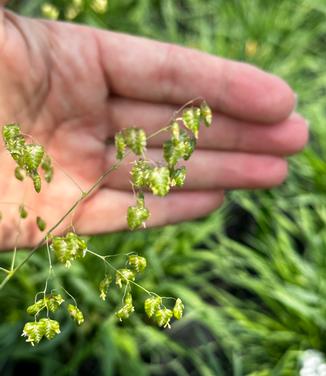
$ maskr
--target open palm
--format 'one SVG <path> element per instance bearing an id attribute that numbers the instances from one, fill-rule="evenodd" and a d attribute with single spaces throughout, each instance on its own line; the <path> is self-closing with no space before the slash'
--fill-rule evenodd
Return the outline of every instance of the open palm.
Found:
<path id="1" fill-rule="evenodd" d="M 71 24 L 24 18 L 0 9 L 0 124 L 19 122 L 24 132 L 43 144 L 55 162 L 55 180 L 39 194 L 33 193 L 30 182 L 20 183 L 11 178 L 14 166 L 4 149 L 1 155 L 0 193 L 2 202 L 19 202 L 23 200 L 50 224 L 54 224 L 80 196 L 81 192 L 91 186 L 101 174 L 113 164 L 115 152 L 111 141 L 116 131 L 131 125 L 143 127 L 149 134 L 164 126 L 175 110 L 194 97 L 204 97 L 215 112 L 213 127 L 200 135 L 199 148 L 188 165 L 188 175 L 184 190 L 170 193 L 165 199 L 149 197 L 146 202 L 152 214 L 149 225 L 159 225 L 202 216 L 219 206 L 222 201 L 224 188 L 259 188 L 273 186 L 282 182 L 286 175 L 286 163 L 284 157 L 301 149 L 307 141 L 307 128 L 303 119 L 293 112 L 294 96 L 290 88 L 281 80 L 248 65 L 229 61 L 177 46 Z M 119 170 L 109 175 L 97 190 L 79 206 L 74 218 L 74 226 L 80 233 L 95 233 L 125 228 L 126 209 L 134 200 L 128 181 L 128 160 Z M 0 248 L 9 247 L 15 242 L 13 229 L 18 207 L 8 205 L 5 210 L 7 231 L 1 233 Z M 39 238 L 31 215 L 19 240 L 20 245 L 33 245 Z M 159 136 L 150 143 L 149 154 L 155 159 L 162 159 L 158 148 L 163 136 Z"/>

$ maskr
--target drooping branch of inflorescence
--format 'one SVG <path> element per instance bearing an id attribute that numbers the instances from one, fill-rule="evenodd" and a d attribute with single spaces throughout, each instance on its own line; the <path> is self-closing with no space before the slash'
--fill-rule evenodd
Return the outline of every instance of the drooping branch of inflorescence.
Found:
<path id="1" fill-rule="evenodd" d="M 115 138 L 115 142 L 117 150 L 117 159 L 120 160 L 124 157 L 127 149 L 130 149 L 138 158 L 134 162 L 131 172 L 131 179 L 134 191 L 136 192 L 136 204 L 128 208 L 128 212 L 127 219 L 129 228 L 133 230 L 143 226 L 150 215 L 149 211 L 145 206 L 144 191 L 149 190 L 154 195 L 163 197 L 167 195 L 172 187 L 183 187 L 186 176 L 186 167 L 177 165 L 180 160 L 188 160 L 191 156 L 195 149 L 199 133 L 200 125 L 202 121 L 206 126 L 210 126 L 212 119 L 212 113 L 206 102 L 202 102 L 200 107 L 192 107 L 184 109 L 181 117 L 176 116 L 165 130 L 170 131 L 171 135 L 170 139 L 164 142 L 163 147 L 163 154 L 164 162 L 155 163 L 146 157 L 146 148 L 147 138 L 144 130 L 137 128 L 128 128 L 116 134 Z M 190 130 L 190 134 L 185 130 Z"/>
<path id="2" fill-rule="evenodd" d="M 54 236 L 53 231 L 71 214 L 75 211 L 79 204 L 95 190 L 109 173 L 118 168 L 127 155 L 134 154 L 136 158 L 130 171 L 132 187 L 135 194 L 136 204 L 128 208 L 127 221 L 129 228 L 133 230 L 143 227 L 150 214 L 145 205 L 145 195 L 147 191 L 157 196 L 166 196 L 172 187 L 182 187 L 186 178 L 186 168 L 178 165 L 180 161 L 189 159 L 195 149 L 201 123 L 209 127 L 212 121 L 212 112 L 204 100 L 196 107 L 193 100 L 190 106 L 183 106 L 181 110 L 177 111 L 167 126 L 154 134 L 147 136 L 144 130 L 139 128 L 127 128 L 116 134 L 115 139 L 117 162 L 100 177 L 71 207 L 46 234 L 42 240 L 20 264 L 16 266 L 14 260 L 10 270 L 1 268 L 7 275 L 0 285 L 0 291 L 6 284 L 37 250 L 42 245 L 46 244 L 49 262 L 49 274 L 39 300 L 36 295 L 34 304 L 27 308 L 27 312 L 33 316 L 35 320 L 25 324 L 23 334 L 32 345 L 39 343 L 42 338 L 51 339 L 61 331 L 59 322 L 50 318 L 50 314 L 65 306 L 69 314 L 80 326 L 85 320 L 73 296 L 62 287 L 69 301 L 73 303 L 64 304 L 66 298 L 52 290 L 48 293 L 48 284 L 53 275 L 52 254 L 58 262 L 63 264 L 68 268 L 75 262 L 81 261 L 87 255 L 98 257 L 110 271 L 105 274 L 99 286 L 100 299 L 106 300 L 113 280 L 118 288 L 123 289 L 122 305 L 115 315 L 121 321 L 128 318 L 134 310 L 132 291 L 133 287 L 142 289 L 148 296 L 144 304 L 144 309 L 148 317 L 153 319 L 158 326 L 170 327 L 170 318 L 181 319 L 184 307 L 180 298 L 165 298 L 147 290 L 136 282 L 136 278 L 147 266 L 147 260 L 138 254 L 120 255 L 127 258 L 127 266 L 117 269 L 108 261 L 113 255 L 104 256 L 88 249 L 86 241 L 74 232 L 69 232 L 62 236 Z M 42 184 L 41 174 L 39 170 L 43 170 L 44 179 L 50 184 L 54 173 L 50 156 L 46 154 L 44 147 L 36 143 L 27 144 L 18 124 L 10 124 L 3 127 L 3 137 L 6 148 L 16 163 L 15 176 L 20 182 L 26 178 L 32 179 L 36 193 L 40 192 Z M 170 139 L 163 143 L 163 159 L 155 163 L 147 157 L 147 141 L 162 131 L 170 132 Z M 24 220 L 29 213 L 24 205 L 19 205 L 19 217 Z M 44 231 L 46 227 L 44 220 L 37 216 L 36 225 L 40 231 Z M 163 304 L 165 299 L 174 299 L 174 307 L 168 308 Z M 46 317 L 39 318 L 40 314 Z"/>

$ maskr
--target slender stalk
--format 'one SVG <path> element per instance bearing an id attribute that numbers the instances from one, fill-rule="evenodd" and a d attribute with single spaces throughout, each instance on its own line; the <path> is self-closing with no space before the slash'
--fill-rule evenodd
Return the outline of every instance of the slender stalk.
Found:
<path id="1" fill-rule="evenodd" d="M 17 246 L 19 238 L 21 234 L 21 217 L 19 220 L 18 226 L 18 230 L 15 242 L 15 245 L 13 253 L 13 258 L 12 256 L 10 271 L 12 272 L 14 269 L 16 260 L 17 250 Z"/>
<path id="2" fill-rule="evenodd" d="M 155 132 L 149 136 L 148 135 L 147 140 L 149 140 L 154 137 L 163 132 L 167 131 L 172 127 L 169 125 Z"/>
<path id="3" fill-rule="evenodd" d="M 51 253 L 50 255 L 49 242 L 47 237 L 46 242 L 46 247 L 49 264 L 49 267 L 48 274 L 45 285 L 43 293 L 45 297 L 47 291 L 48 285 L 49 280 L 52 274 L 53 269 L 52 266 Z"/>
<path id="4" fill-rule="evenodd" d="M 175 120 L 180 120 L 183 118 L 177 118 L 177 116 L 183 109 L 197 101 L 202 100 L 203 100 L 203 97 L 198 97 L 196 98 L 191 100 L 186 103 L 181 107 L 177 110 L 176 110 L 169 120 L 168 125 L 151 134 L 151 135 L 147 137 L 147 140 L 149 140 L 161 133 L 167 131 L 171 128 L 171 122 L 173 122 Z"/>
<path id="5" fill-rule="evenodd" d="M 64 287 L 60 285 L 60 287 L 73 301 L 76 307 L 78 307 L 77 301 L 76 300 L 73 295 L 68 292 Z"/>
<path id="6" fill-rule="evenodd" d="M 130 287 L 130 284 L 128 279 L 128 282 L 126 284 L 123 295 L 121 300 L 122 304 L 124 304 L 125 296 L 126 298 L 127 291 Z"/>
<path id="7" fill-rule="evenodd" d="M 99 258 L 104 262 L 113 270 L 117 273 L 121 275 L 128 283 L 131 283 L 141 289 L 149 295 L 151 296 L 154 295 L 158 295 L 153 292 L 151 292 L 142 286 L 135 282 L 124 277 L 122 273 L 120 273 L 118 269 L 117 269 L 110 263 L 106 260 L 105 256 L 100 255 L 92 251 L 88 250 L 87 249 L 87 253 L 89 253 Z"/>

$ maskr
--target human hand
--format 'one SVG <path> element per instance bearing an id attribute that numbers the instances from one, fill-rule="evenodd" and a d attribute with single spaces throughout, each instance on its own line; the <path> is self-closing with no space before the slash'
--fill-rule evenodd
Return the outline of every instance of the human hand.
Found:
<path id="1" fill-rule="evenodd" d="M 165 199 L 148 196 L 146 203 L 152 214 L 148 225 L 162 225 L 205 215 L 222 204 L 224 188 L 263 188 L 278 185 L 285 179 L 287 172 L 286 156 L 300 150 L 307 142 L 308 130 L 304 120 L 294 112 L 295 98 L 291 89 L 280 79 L 248 65 L 230 61 L 173 45 L 77 25 L 24 18 L 0 9 L 0 124 L 20 122 L 24 133 L 29 134 L 45 147 L 55 161 L 55 180 L 38 195 L 33 192 L 29 182 L 23 185 L 12 178 L 14 165 L 2 149 L 0 186 L 1 202 L 25 202 L 51 225 L 55 223 L 80 196 L 80 189 L 65 175 L 64 170 L 85 191 L 114 162 L 115 149 L 107 140 L 112 139 L 117 131 L 131 125 L 143 127 L 149 134 L 165 125 L 172 113 L 186 102 L 199 96 L 204 98 L 215 112 L 212 128 L 201 132 L 197 150 L 188 164 L 188 172 L 185 188 L 181 191 L 171 192 Z M 128 163 L 109 176 L 95 192 L 79 206 L 74 218 L 74 228 L 81 233 L 96 233 L 123 229 L 126 225 L 126 209 L 134 200 L 128 182 Z M 15 241 L 17 207 L 8 205 L 2 210 L 5 214 L 0 241 L 0 248 L 11 248 Z M 25 221 L 18 243 L 25 246 L 32 246 L 41 238 L 30 215 Z M 151 140 L 149 154 L 155 159 L 161 159 L 158 148 L 163 136 Z"/>

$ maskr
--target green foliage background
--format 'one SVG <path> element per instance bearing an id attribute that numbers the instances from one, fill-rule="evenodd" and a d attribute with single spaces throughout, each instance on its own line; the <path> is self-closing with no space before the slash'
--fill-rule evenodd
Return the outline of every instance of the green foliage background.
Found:
<path id="1" fill-rule="evenodd" d="M 298 94 L 298 110 L 310 121 L 311 141 L 305 151 L 291 160 L 290 178 L 281 188 L 262 192 L 230 192 L 226 203 L 222 209 L 203 220 L 144 232 L 112 234 L 91 239 L 91 246 L 106 253 L 142 252 L 151 263 L 140 284 L 163 295 L 181 296 L 186 306 L 186 319 L 174 324 L 170 331 L 163 331 L 149 325 L 145 317 L 136 314 L 127 324 L 119 325 L 112 315 L 120 298 L 113 294 L 105 304 L 98 299 L 97 284 L 102 276 L 101 264 L 90 260 L 73 267 L 69 273 L 59 268 L 57 272 L 58 283 L 62 281 L 78 299 L 87 317 L 87 323 L 77 330 L 65 317 L 62 334 L 53 341 L 44 343 L 33 349 L 19 337 L 26 317 L 23 312 L 31 302 L 46 276 L 46 256 L 40 251 L 0 295 L 0 374 L 5 376 L 33 372 L 38 375 L 140 375 L 260 376 L 279 375 L 290 376 L 298 374 L 303 350 L 314 349 L 326 354 L 326 203 L 325 199 L 326 165 L 324 158 L 326 151 L 326 67 L 326 2 L 320 0 L 109 0 L 108 9 L 102 13 L 91 1 L 54 0 L 49 2 L 57 7 L 60 19 L 72 15 L 66 10 L 74 4 L 80 7 L 73 21 L 178 43 L 230 58 L 247 61 L 280 75 L 290 83 Z M 45 0 L 17 1 L 10 5 L 21 14 L 41 16 Z M 137 304 L 139 309 L 144 297 L 140 291 Z M 4 262 L 8 255 L 2 255 L 0 261 Z"/>

